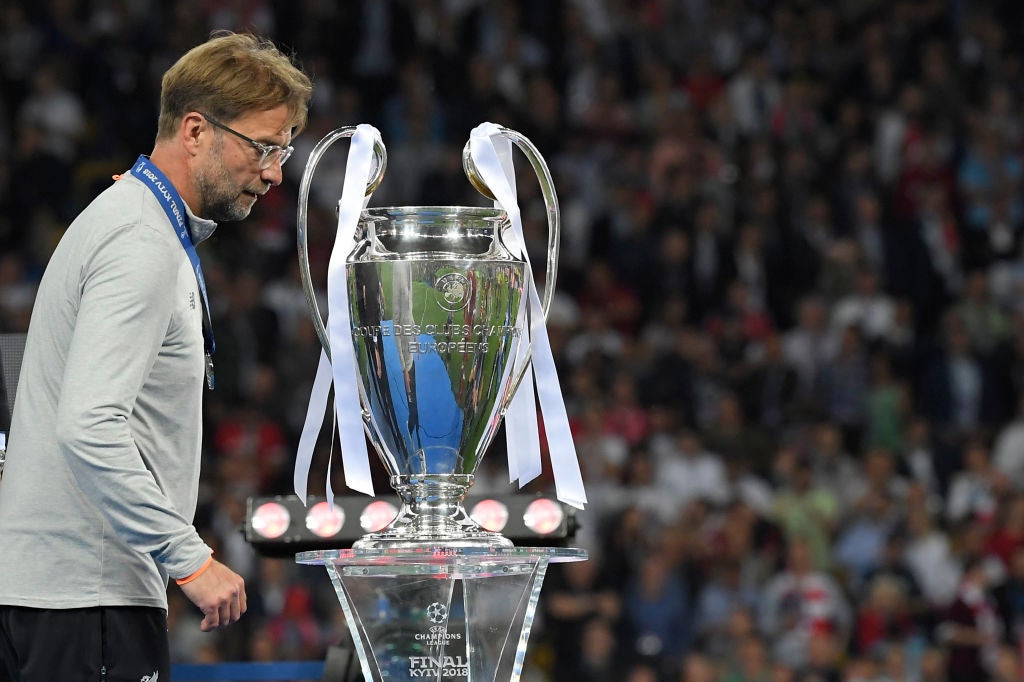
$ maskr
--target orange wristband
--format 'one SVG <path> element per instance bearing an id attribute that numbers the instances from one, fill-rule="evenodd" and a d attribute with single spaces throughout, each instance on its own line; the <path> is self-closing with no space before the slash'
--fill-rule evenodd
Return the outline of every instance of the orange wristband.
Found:
<path id="1" fill-rule="evenodd" d="M 212 554 L 201 567 L 191 575 L 181 579 L 176 579 L 176 583 L 179 585 L 184 585 L 194 580 L 204 573 L 212 564 L 213 558 Z"/>

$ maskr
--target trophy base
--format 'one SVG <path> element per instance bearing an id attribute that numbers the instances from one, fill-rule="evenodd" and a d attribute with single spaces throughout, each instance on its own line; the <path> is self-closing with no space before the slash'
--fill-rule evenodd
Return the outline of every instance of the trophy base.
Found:
<path id="1" fill-rule="evenodd" d="M 449 680 L 456 682 L 520 682 L 527 646 L 545 573 L 550 563 L 586 560 L 587 551 L 570 548 L 472 548 L 435 545 L 413 550 L 323 550 L 298 553 L 297 563 L 325 566 L 343 610 L 366 681 L 393 682 L 416 679 Z"/>
<path id="2" fill-rule="evenodd" d="M 513 543 L 499 533 L 483 529 L 464 511 L 463 500 L 473 481 L 473 475 L 401 475 L 392 477 L 391 484 L 402 499 L 402 507 L 393 521 L 382 530 L 370 533 L 353 543 L 353 550 L 419 550 L 436 546 L 486 549 L 491 548 L 513 548 Z"/>

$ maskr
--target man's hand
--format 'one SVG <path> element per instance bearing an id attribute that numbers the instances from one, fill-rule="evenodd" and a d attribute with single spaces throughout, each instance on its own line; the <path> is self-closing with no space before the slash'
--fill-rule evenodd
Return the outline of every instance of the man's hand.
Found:
<path id="1" fill-rule="evenodd" d="M 248 608 L 243 578 L 220 562 L 213 560 L 209 568 L 193 580 L 181 586 L 183 593 L 205 614 L 200 629 L 205 632 L 235 623 Z"/>

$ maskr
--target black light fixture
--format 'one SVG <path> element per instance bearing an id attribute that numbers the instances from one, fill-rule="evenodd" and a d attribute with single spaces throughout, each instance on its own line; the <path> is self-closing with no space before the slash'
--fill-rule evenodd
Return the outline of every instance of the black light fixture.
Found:
<path id="1" fill-rule="evenodd" d="M 311 498 L 304 506 L 296 495 L 248 498 L 244 530 L 245 539 L 263 556 L 290 556 L 297 552 L 318 549 L 345 549 L 365 534 L 385 527 L 398 513 L 398 499 L 394 497 L 336 496 L 332 507 L 325 498 Z M 485 529 L 500 532 L 517 546 L 561 546 L 577 532 L 575 509 L 550 496 L 514 494 L 509 495 L 467 497 L 464 506 L 472 518 Z"/>

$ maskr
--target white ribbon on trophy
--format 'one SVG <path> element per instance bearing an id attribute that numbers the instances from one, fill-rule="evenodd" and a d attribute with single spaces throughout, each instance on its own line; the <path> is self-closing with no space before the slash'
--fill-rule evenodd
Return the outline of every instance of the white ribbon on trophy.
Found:
<path id="1" fill-rule="evenodd" d="M 322 351 L 302 433 L 299 442 L 293 481 L 296 494 L 305 504 L 307 496 L 307 481 L 316 440 L 321 429 L 332 382 L 335 390 L 335 410 L 346 486 L 369 495 L 374 494 L 359 397 L 359 381 L 351 336 L 350 308 L 345 273 L 345 260 L 353 244 L 359 217 L 369 200 L 366 190 L 373 168 L 374 143 L 381 139 L 379 131 L 371 125 L 360 123 L 352 137 L 339 209 L 338 227 L 328 266 L 328 317 L 327 328 L 331 351 L 331 359 Z M 330 480 L 330 458 L 326 478 L 327 501 L 332 506 L 334 497 Z"/>
<path id="2" fill-rule="evenodd" d="M 483 123 L 472 130 L 470 140 L 470 155 L 482 179 L 495 198 L 495 206 L 506 211 L 513 228 L 513 235 L 506 241 L 509 249 L 526 262 L 524 302 L 520 309 L 519 320 L 528 322 L 526 339 L 520 346 L 516 364 L 520 366 L 532 348 L 532 371 L 526 372 L 505 416 L 510 479 L 519 481 L 520 488 L 541 473 L 540 449 L 535 397 L 539 400 L 548 444 L 548 450 L 558 499 L 581 510 L 587 500 L 578 461 L 545 324 L 545 318 L 532 273 L 532 267 L 526 247 L 520 211 L 516 196 L 511 141 L 501 133 L 501 127 L 493 123 Z"/>

